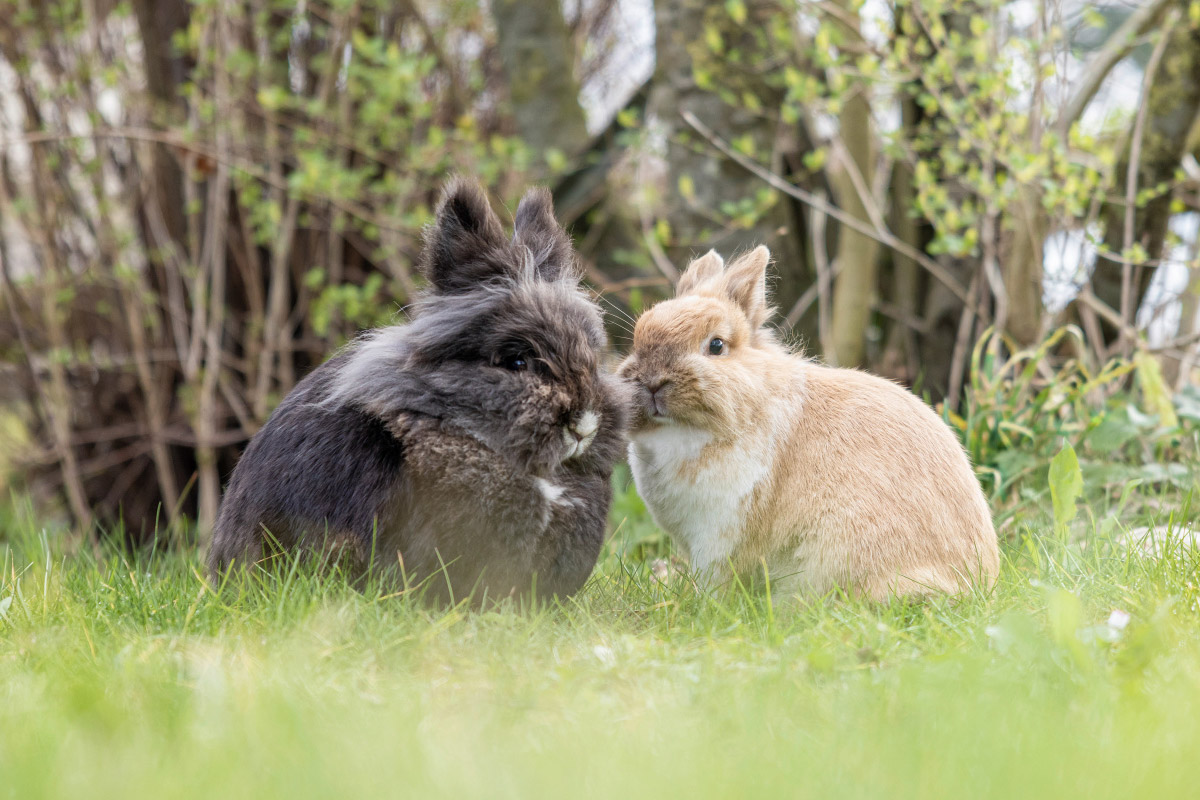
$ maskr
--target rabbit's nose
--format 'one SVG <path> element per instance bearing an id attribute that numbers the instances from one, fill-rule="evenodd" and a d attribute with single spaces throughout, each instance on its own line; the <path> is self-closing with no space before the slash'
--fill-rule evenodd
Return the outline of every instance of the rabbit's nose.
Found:
<path id="1" fill-rule="evenodd" d="M 658 378 L 646 382 L 645 385 L 652 399 L 654 399 L 657 393 L 667 386 L 671 382 L 667 379 L 662 378 Z"/>
<path id="2" fill-rule="evenodd" d="M 600 422 L 600 417 L 598 413 L 589 410 L 582 413 L 573 422 L 568 424 L 563 432 L 563 437 L 567 450 L 564 459 L 576 457 L 584 452 L 596 437 Z"/>
<path id="3" fill-rule="evenodd" d="M 598 429 L 600 420 L 599 416 L 596 412 L 588 410 L 582 413 L 579 417 L 569 428 L 576 439 L 581 441 L 595 434 Z"/>
<path id="4" fill-rule="evenodd" d="M 672 382 L 667 379 L 658 378 L 644 383 L 648 393 L 649 409 L 653 416 L 666 416 L 666 404 L 665 397 L 658 395 Z"/>

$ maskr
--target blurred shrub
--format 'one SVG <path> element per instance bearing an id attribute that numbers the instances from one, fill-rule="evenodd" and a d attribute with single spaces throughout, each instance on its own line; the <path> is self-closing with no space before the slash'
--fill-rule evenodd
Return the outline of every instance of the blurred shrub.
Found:
<path id="1" fill-rule="evenodd" d="M 1034 347 L 1022 349 L 1007 341 L 1013 355 L 1001 360 L 994 357 L 996 332 L 990 330 L 978 341 L 973 354 L 964 415 L 960 416 L 944 409 L 945 417 L 958 431 L 987 491 L 1004 518 L 1024 504 L 1046 505 L 1047 473 L 1053 458 L 1067 442 L 1075 449 L 1087 491 L 1120 496 L 1131 484 L 1182 495 L 1196 487 L 1197 437 L 1200 433 L 1200 391 L 1190 385 L 1171 398 L 1158 371 L 1158 362 L 1144 351 L 1131 360 L 1116 359 L 1098 367 L 1089 366 L 1086 358 L 1060 356 L 1061 352 L 1084 352 L 1081 332 L 1071 325 L 1055 330 Z M 1124 378 L 1136 375 L 1136 390 Z"/>
<path id="2" fill-rule="evenodd" d="M 422 6 L 369 0 L 299 4 L 286 0 L 143 0 L 105 12 L 78 0 L 0 1 L 7 27 L 0 39 L 0 64 L 15 86 L 0 159 L 0 256 L 4 271 L 0 352 L 17 367 L 18 396 L 33 412 L 30 436 L 38 446 L 21 454 L 29 488 L 39 495 L 62 492 L 80 530 L 94 520 L 120 521 L 132 537 L 146 536 L 159 524 L 197 517 L 202 532 L 214 519 L 221 484 L 242 445 L 297 379 L 360 329 L 392 320 L 420 283 L 414 272 L 423 225 L 444 179 L 453 172 L 477 176 L 508 202 L 524 188 L 529 154 L 507 131 L 493 43 L 480 5 L 461 1 Z"/>

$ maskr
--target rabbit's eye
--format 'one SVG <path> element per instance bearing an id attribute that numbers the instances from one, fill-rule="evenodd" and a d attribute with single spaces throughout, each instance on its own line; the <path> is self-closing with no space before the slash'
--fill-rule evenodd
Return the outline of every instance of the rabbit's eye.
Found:
<path id="1" fill-rule="evenodd" d="M 496 365 L 510 371 L 524 371 L 529 368 L 530 360 L 523 354 L 512 354 L 501 356 L 497 360 Z"/>
<path id="2" fill-rule="evenodd" d="M 708 353 L 711 355 L 722 355 L 726 349 L 726 343 L 719 337 L 713 337 L 708 344 Z"/>

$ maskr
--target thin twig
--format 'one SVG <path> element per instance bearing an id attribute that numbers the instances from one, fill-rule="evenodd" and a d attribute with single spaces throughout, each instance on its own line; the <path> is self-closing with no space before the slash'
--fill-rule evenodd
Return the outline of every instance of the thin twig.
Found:
<path id="1" fill-rule="evenodd" d="M 1082 75 L 1074 84 L 1074 90 L 1061 111 L 1058 121 L 1059 128 L 1064 132 L 1081 116 L 1113 67 L 1132 50 L 1137 43 L 1137 38 L 1155 26 L 1173 0 L 1150 0 L 1135 10 L 1109 38 L 1088 63 Z"/>
<path id="2" fill-rule="evenodd" d="M 1126 177 L 1123 237 L 1123 255 L 1129 253 L 1133 245 L 1136 208 L 1137 181 L 1145 126 L 1148 113 L 1149 97 L 1156 72 L 1169 40 L 1170 23 L 1176 15 L 1172 14 L 1151 55 L 1145 71 L 1141 95 L 1132 136 Z M 1132 321 L 1137 310 L 1133 306 L 1133 265 L 1127 262 L 1122 265 L 1121 306 L 1120 311 L 1122 319 Z M 1132 343 L 1122 333 L 1121 346 L 1124 355 L 1129 356 Z M 1122 325 L 1122 331 L 1127 329 Z"/>
<path id="3" fill-rule="evenodd" d="M 711 144 L 732 160 L 776 189 L 797 199 L 814 208 L 818 208 L 841 223 L 913 259 L 947 287 L 960 301 L 969 306 L 982 318 L 987 318 L 970 294 L 946 269 L 928 256 L 899 239 L 887 228 L 876 229 L 791 183 L 735 150 L 689 111 L 683 110 L 681 114 L 684 120 Z"/>
<path id="4" fill-rule="evenodd" d="M 797 300 L 785 318 L 789 326 L 794 326 L 799 320 L 819 298 L 819 283 L 814 281 Z M 840 272 L 838 264 L 834 263 L 831 267 L 831 280 L 836 280 Z"/>
<path id="5" fill-rule="evenodd" d="M 923 335 L 928 335 L 932 332 L 932 328 L 928 321 L 914 314 L 910 311 L 893 303 L 878 301 L 873 304 L 873 308 L 882 314 L 897 322 L 901 323 L 914 332 Z"/>
<path id="6" fill-rule="evenodd" d="M 111 138 L 166 144 L 183 153 L 204 158 L 216 164 L 224 164 L 234 171 L 248 175 L 275 189 L 287 192 L 298 192 L 308 199 L 328 203 L 353 217 L 378 228 L 413 238 L 416 234 L 412 227 L 395 220 L 381 217 L 371 212 L 367 207 L 349 200 L 325 196 L 289 185 L 285 179 L 275 177 L 254 162 L 228 154 L 169 132 L 143 128 L 116 126 L 75 133 L 36 132 L 0 138 L 0 153 L 17 144 L 35 144 L 51 142 Z"/>
<path id="7" fill-rule="evenodd" d="M 817 272 L 818 302 L 818 340 L 823 353 L 828 357 L 832 355 L 836 361 L 831 332 L 831 314 L 833 279 L 828 258 L 826 236 L 826 215 L 822 210 L 814 208 L 812 212 L 812 233 L 814 260 Z M 789 319 L 790 324 L 796 324 Z"/>
<path id="8" fill-rule="evenodd" d="M 875 200 L 872 188 L 868 186 L 866 181 L 854 158 L 841 135 L 833 136 L 834 151 L 839 164 L 845 172 L 859 197 L 870 222 L 878 230 L 883 230 L 887 227 L 884 217 Z"/>
<path id="9" fill-rule="evenodd" d="M 60 462 L 60 469 L 69 504 L 82 537 L 87 536 L 93 520 L 76 455 L 70 443 L 71 433 L 69 390 L 61 359 L 51 358 L 48 365 L 51 380 L 49 390 L 35 379 Z M 56 216 L 48 206 L 53 202 L 48 195 L 39 194 L 36 205 L 38 216 L 38 244 L 47 262 L 47 271 L 54 279 L 61 279 L 62 272 L 49 232 L 52 228 L 51 219 Z M 68 352 L 66 336 L 58 310 L 52 306 L 54 292 L 46 291 L 43 298 L 42 318 L 46 321 L 52 348 L 57 353 Z M 31 358 L 32 350 L 23 329 L 15 303 L 16 291 L 6 264 L 0 266 L 7 289 L 6 294 L 26 358 Z M 0 217 L 7 216 L 13 207 L 7 183 L 3 179 L 3 163 L 0 159 Z M 44 156 L 35 153 L 34 168 L 39 174 L 44 172 Z M 98 544 L 92 540 L 93 549 Z"/>
<path id="10" fill-rule="evenodd" d="M 813 206 L 812 213 L 814 262 L 817 270 L 818 280 L 809 286 L 794 304 L 785 317 L 788 327 L 794 327 L 815 301 L 819 302 L 818 309 L 818 340 L 823 353 L 831 353 L 830 320 L 832 286 L 840 271 L 840 263 L 829 264 L 825 236 L 826 214 L 820 209 Z M 824 191 L 819 191 L 819 195 L 824 201 Z"/>
<path id="11" fill-rule="evenodd" d="M 641 215 L 641 231 L 644 242 L 656 266 L 662 275 L 674 286 L 678 284 L 680 274 L 678 270 L 672 263 L 661 246 L 651 225 L 648 213 L 643 209 Z"/>
<path id="12" fill-rule="evenodd" d="M 953 411 L 957 411 L 962 390 L 967 358 L 969 354 L 972 327 L 977 317 L 974 311 L 976 303 L 967 303 L 959 322 L 954 349 L 952 354 L 946 401 L 949 408 Z M 970 292 L 973 299 L 977 298 L 981 288 L 980 271 L 976 271 L 971 279 Z"/>
<path id="13" fill-rule="evenodd" d="M 216 521 L 220 492 L 220 480 L 216 460 L 216 449 L 211 440 L 217 428 L 219 410 L 216 400 L 221 363 L 226 297 L 227 250 L 223 231 L 227 221 L 227 208 L 229 196 L 229 168 L 218 162 L 216 175 L 210 187 L 208 224 L 205 251 L 210 262 L 208 301 L 208 317 L 205 332 L 205 365 L 200 388 L 196 425 L 197 437 L 200 443 L 197 449 L 197 461 L 199 470 L 198 491 L 198 528 L 202 542 L 207 543 Z M 225 16 L 218 6 L 215 24 L 218 55 L 222 55 L 229 33 L 224 28 Z M 227 74 L 222 66 L 218 65 L 215 76 L 215 88 L 219 107 L 227 95 Z M 217 134 L 217 149 L 223 156 L 229 151 L 229 132 L 222 127 Z"/>
<path id="14" fill-rule="evenodd" d="M 1109 306 L 1096 296 L 1089 285 L 1085 284 L 1079 291 L 1077 295 L 1077 300 L 1120 331 L 1121 335 L 1134 340 L 1137 336 L 1137 330 L 1126 319 L 1123 315 Z"/>
<path id="15" fill-rule="evenodd" d="M 151 456 L 163 501 L 169 513 L 167 520 L 172 539 L 180 532 L 174 512 L 179 500 L 179 492 L 169 451 L 161 435 L 165 425 L 169 400 L 151 368 L 150 353 L 151 349 L 146 332 L 158 327 L 159 318 L 152 305 L 141 302 L 142 293 L 151 294 L 151 288 L 146 282 L 146 270 L 135 270 L 129 278 L 118 273 L 115 277 L 117 292 L 124 309 L 137 378 L 144 398 L 143 409 L 148 424 Z M 108 210 L 103 170 L 92 170 L 89 181 L 99 222 L 96 234 L 96 243 L 101 253 L 114 260 L 119 260 L 121 248 L 114 238 L 115 224 Z M 100 114 L 96 99 L 90 91 L 83 91 L 81 95 L 89 113 L 98 119 Z M 102 154 L 101 140 L 97 140 L 96 152 L 98 160 Z M 93 45 L 98 52 L 100 43 L 95 39 Z M 93 37 L 97 29 L 92 27 Z"/>
<path id="16" fill-rule="evenodd" d="M 981 267 L 993 298 L 994 307 L 993 318 L 996 329 L 1002 332 L 1006 330 L 1009 302 L 1008 293 L 999 264 L 996 244 L 998 211 L 991 200 L 987 200 L 981 224 L 981 233 L 983 257 Z M 985 157 L 984 172 L 985 184 L 991 184 L 995 179 L 995 162 L 989 157 Z M 993 354 L 997 354 L 1001 343 L 1001 336 L 991 337 L 989 345 L 993 350 Z"/>

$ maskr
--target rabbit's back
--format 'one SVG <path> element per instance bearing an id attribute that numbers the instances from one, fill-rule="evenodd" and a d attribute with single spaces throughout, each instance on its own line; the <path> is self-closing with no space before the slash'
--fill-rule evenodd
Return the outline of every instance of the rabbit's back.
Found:
<path id="1" fill-rule="evenodd" d="M 611 489 L 605 469 L 565 469 L 549 478 L 536 476 L 449 422 L 423 413 L 403 413 L 388 421 L 353 406 L 322 403 L 344 360 L 338 356 L 311 374 L 287 397 L 247 448 L 228 486 L 208 560 L 215 574 L 234 563 L 254 563 L 274 547 L 319 552 L 335 550 L 338 559 L 356 573 L 375 569 L 379 575 L 410 584 L 427 582 L 429 597 L 454 602 L 481 586 L 493 597 L 524 593 L 535 575 L 539 594 L 566 596 L 578 590 L 588 578 L 602 544 Z"/>
<path id="2" fill-rule="evenodd" d="M 332 358 L 304 379 L 283 401 L 248 446 L 231 477 L 217 522 L 208 561 L 215 572 L 235 561 L 245 564 L 263 557 L 264 546 L 277 545 L 285 550 L 303 543 L 313 545 L 333 541 L 364 567 L 377 531 L 391 527 L 395 495 L 403 489 L 404 446 L 383 421 L 353 406 L 325 406 L 319 403 L 346 356 Z"/>
<path id="3" fill-rule="evenodd" d="M 746 542 L 761 541 L 760 547 L 748 547 L 744 557 L 776 564 L 776 571 L 794 567 L 795 581 L 820 593 L 840 584 L 876 597 L 896 593 L 924 593 L 923 588 L 954 594 L 976 582 L 990 585 L 999 567 L 996 537 L 988 506 L 966 455 L 956 437 L 930 407 L 899 385 L 864 372 L 809 365 L 804 369 L 791 434 L 778 451 L 771 491 L 758 498 L 758 516 L 772 523 Z"/>

